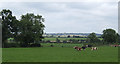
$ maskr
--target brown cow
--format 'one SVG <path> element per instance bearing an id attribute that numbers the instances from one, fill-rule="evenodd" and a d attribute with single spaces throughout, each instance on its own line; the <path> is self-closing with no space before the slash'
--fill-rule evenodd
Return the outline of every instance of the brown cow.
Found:
<path id="1" fill-rule="evenodd" d="M 81 51 L 82 48 L 76 46 L 74 47 L 73 48 L 79 51 Z"/>

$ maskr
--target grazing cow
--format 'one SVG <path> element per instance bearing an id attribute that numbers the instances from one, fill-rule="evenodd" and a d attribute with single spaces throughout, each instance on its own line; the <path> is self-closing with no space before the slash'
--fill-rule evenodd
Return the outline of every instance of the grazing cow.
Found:
<path id="1" fill-rule="evenodd" d="M 88 45 L 85 46 L 88 47 Z"/>
<path id="2" fill-rule="evenodd" d="M 75 46 L 73 48 L 79 51 L 81 51 L 82 48 Z"/>
<path id="3" fill-rule="evenodd" d="M 82 48 L 79 48 L 76 50 L 81 51 Z"/>
<path id="4" fill-rule="evenodd" d="M 92 47 L 91 50 L 97 50 L 99 48 L 95 47 Z"/>
<path id="5" fill-rule="evenodd" d="M 88 45 L 88 47 L 92 47 L 92 45 Z"/>
<path id="6" fill-rule="evenodd" d="M 120 46 L 120 45 L 112 45 L 110 46 L 116 47 Z"/>
<path id="7" fill-rule="evenodd" d="M 82 49 L 84 50 L 88 47 L 83 46 L 82 45 Z"/>
<path id="8" fill-rule="evenodd" d="M 77 49 L 80 47 L 75 46 L 72 48 Z"/>

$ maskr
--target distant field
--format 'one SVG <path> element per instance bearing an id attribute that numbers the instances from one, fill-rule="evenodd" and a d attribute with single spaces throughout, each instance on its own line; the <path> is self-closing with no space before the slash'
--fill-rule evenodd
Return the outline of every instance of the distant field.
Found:
<path id="1" fill-rule="evenodd" d="M 84 51 L 78 51 L 74 49 L 73 50 L 73 46 L 77 45 L 80 46 L 83 44 L 53 44 L 56 46 L 54 47 L 48 47 L 52 44 L 48 43 L 49 44 L 42 43 L 43 47 L 26 48 L 3 48 L 3 57 L 2 61 L 5 62 L 117 62 L 118 60 L 118 49 L 117 47 L 103 46 L 98 47 L 99 49 L 95 51 L 91 51 L 90 48 L 88 48 Z M 65 47 L 61 47 L 61 45 L 62 45 Z"/>
<path id="2" fill-rule="evenodd" d="M 71 48 L 75 46 L 79 46 L 79 47 L 84 45 L 82 44 L 74 44 L 62 43 L 41 43 L 42 46 L 46 47 L 50 47 L 50 45 L 54 45 L 54 47 L 63 47 L 61 46 L 66 47 L 70 47 Z"/>
<path id="3" fill-rule="evenodd" d="M 65 40 L 75 39 L 76 40 L 86 40 L 88 38 L 57 38 L 62 41 Z M 56 38 L 45 38 L 42 40 L 46 41 L 48 40 L 52 41 L 56 41 Z M 10 38 L 7 40 L 13 40 L 15 38 Z M 101 40 L 102 40 L 102 38 L 98 38 Z"/>
<path id="4" fill-rule="evenodd" d="M 75 39 L 76 40 L 86 40 L 88 38 L 57 38 L 62 41 L 65 40 Z M 52 41 L 56 41 L 56 38 L 44 38 L 43 40 L 47 41 L 48 40 Z M 98 38 L 101 40 L 102 40 L 102 38 Z"/>
<path id="5" fill-rule="evenodd" d="M 76 40 L 85 40 L 87 38 L 57 38 L 62 41 L 65 40 L 75 39 Z M 42 40 L 48 41 L 46 40 L 55 41 L 56 41 L 56 38 L 46 38 Z"/>

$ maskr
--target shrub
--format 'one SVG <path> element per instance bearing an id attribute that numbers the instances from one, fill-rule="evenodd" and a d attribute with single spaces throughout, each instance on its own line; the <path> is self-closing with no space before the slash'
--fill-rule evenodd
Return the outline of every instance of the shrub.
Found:
<path id="1" fill-rule="evenodd" d="M 41 47 L 41 44 L 39 43 L 34 43 L 29 45 L 31 46 L 29 47 Z"/>
<path id="2" fill-rule="evenodd" d="M 16 47 L 20 47 L 21 46 L 17 43 L 5 43 L 4 46 L 4 48 Z"/>
<path id="3" fill-rule="evenodd" d="M 20 43 L 20 47 L 28 47 L 28 44 L 22 43 Z"/>

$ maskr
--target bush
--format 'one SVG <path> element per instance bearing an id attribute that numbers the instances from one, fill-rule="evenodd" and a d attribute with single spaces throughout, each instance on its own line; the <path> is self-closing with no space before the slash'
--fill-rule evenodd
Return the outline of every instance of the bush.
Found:
<path id="1" fill-rule="evenodd" d="M 41 47 L 41 44 L 37 43 L 32 43 L 34 44 L 30 44 L 30 47 Z"/>
<path id="2" fill-rule="evenodd" d="M 50 45 L 50 47 L 55 47 L 52 45 Z"/>
<path id="3" fill-rule="evenodd" d="M 41 47 L 41 44 L 39 43 L 34 43 L 30 44 L 26 43 L 22 43 L 10 42 L 8 43 L 6 42 L 2 44 L 2 47 L 5 48 L 18 47 Z"/>
<path id="4" fill-rule="evenodd" d="M 96 46 L 100 46 L 105 45 L 107 45 L 102 43 L 102 42 L 98 42 L 94 43 L 84 43 L 84 47 L 86 45 L 94 46 L 92 47 Z"/>
<path id="5" fill-rule="evenodd" d="M 4 48 L 16 47 L 20 47 L 21 46 L 17 43 L 4 43 L 4 47 L 3 45 Z"/>
<path id="6" fill-rule="evenodd" d="M 28 44 L 22 43 L 20 43 L 20 47 L 28 47 Z"/>

